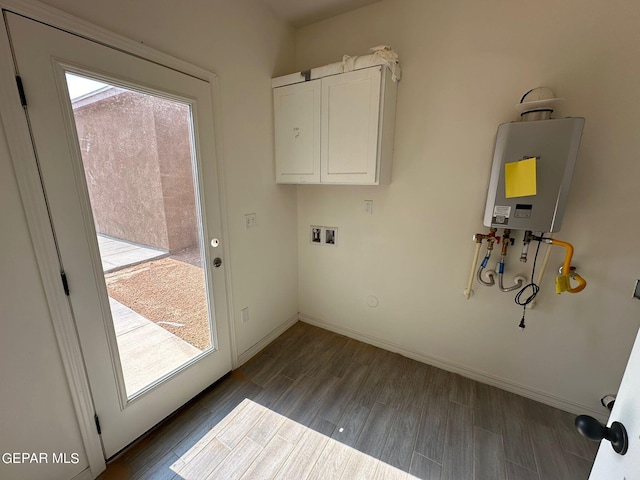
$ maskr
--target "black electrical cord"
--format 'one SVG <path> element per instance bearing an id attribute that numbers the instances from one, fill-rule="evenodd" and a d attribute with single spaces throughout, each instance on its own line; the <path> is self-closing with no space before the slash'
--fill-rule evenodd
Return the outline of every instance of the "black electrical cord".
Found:
<path id="1" fill-rule="evenodd" d="M 534 282 L 535 274 L 535 269 L 541 242 L 538 239 L 538 244 L 534 258 L 532 269 L 531 278 L 531 282 L 523 287 L 516 295 L 514 299 L 515 303 L 523 307 L 522 317 L 520 322 L 519 327 L 523 329 L 526 327 L 525 322 L 526 307 L 533 301 L 540 290 L 540 287 Z M 531 293 L 528 297 L 523 300 L 523 296 L 527 290 L 527 289 L 531 289 Z"/>

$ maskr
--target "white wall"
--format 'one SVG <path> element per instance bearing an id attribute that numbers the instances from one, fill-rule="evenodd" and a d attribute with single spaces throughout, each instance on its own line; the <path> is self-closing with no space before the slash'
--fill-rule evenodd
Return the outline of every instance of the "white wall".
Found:
<path id="1" fill-rule="evenodd" d="M 0 455 L 16 452 L 46 453 L 51 463 L 53 453 L 79 454 L 78 464 L 7 464 L 0 457 L 0 479 L 64 479 L 73 477 L 88 466 L 67 382 L 47 306 L 6 144 L 4 133 L 0 124 L 0 222 L 1 228 L 0 271 L 0 323 L 2 330 L 0 337 Z"/>
<path id="2" fill-rule="evenodd" d="M 297 314 L 296 188 L 291 186 L 277 186 L 274 181 L 271 77 L 289 72 L 293 65 L 293 30 L 254 0 L 198 0 L 170 2 L 114 0 L 107 2 L 76 0 L 50 0 L 45 3 L 217 73 L 219 77 L 222 130 L 220 136 L 225 167 L 231 260 L 238 353 L 242 353 Z M 3 330 L 0 336 L 0 356 L 3 365 L 0 371 L 0 452 L 80 452 L 81 463 L 52 470 L 51 465 L 7 466 L 0 462 L 0 478 L 41 479 L 70 478 L 87 466 L 81 440 L 37 268 L 14 176 L 0 126 L 0 223 L 2 227 L 2 249 L 0 253 L 0 318 Z M 244 213 L 257 213 L 258 227 L 244 230 Z M 250 308 L 250 323 L 239 324 L 240 307 Z"/>
<path id="3" fill-rule="evenodd" d="M 633 48 L 640 43 L 640 3 L 632 1 L 540 1 L 534 5 L 523 0 L 459 1 L 387 0 L 298 30 L 296 40 L 297 68 L 303 69 L 341 60 L 343 54 L 364 54 L 371 45 L 389 44 L 399 51 L 404 75 L 398 90 L 397 119 L 392 184 L 387 187 L 298 186 L 299 286 L 300 310 L 303 316 L 337 329 L 382 340 L 422 358 L 513 389 L 523 388 L 530 395 L 578 411 L 588 407 L 604 413 L 598 398 L 617 389 L 639 324 L 640 304 L 630 298 L 634 280 L 640 276 L 640 257 L 635 249 L 640 230 L 637 218 L 640 138 L 639 91 L 640 61 Z M 552 273 L 562 262 L 563 251 L 554 252 L 536 308 L 528 312 L 526 331 L 518 330 L 522 310 L 513 303 L 513 295 L 476 285 L 472 300 L 462 298 L 473 254 L 472 233 L 485 231 L 482 220 L 497 125 L 517 119 L 514 106 L 529 88 L 545 85 L 567 100 L 557 116 L 585 116 L 586 125 L 564 224 L 557 237 L 575 243 L 574 263 L 589 283 L 583 294 L 555 296 Z M 309 245 L 308 229 L 310 224 L 340 227 L 339 248 L 325 248 Z M 520 234 L 505 276 L 510 281 L 514 273 L 530 273 L 531 264 L 519 264 Z M 376 309 L 366 307 L 365 298 L 373 293 L 381 302 Z M 363 214 L 364 199 L 373 199 L 373 217 Z"/>

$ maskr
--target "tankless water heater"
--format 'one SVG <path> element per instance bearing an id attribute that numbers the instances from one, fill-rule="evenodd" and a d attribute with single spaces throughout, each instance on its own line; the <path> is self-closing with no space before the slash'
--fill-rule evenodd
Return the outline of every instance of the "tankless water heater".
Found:
<path id="1" fill-rule="evenodd" d="M 483 224 L 488 227 L 508 228 L 514 230 L 530 230 L 536 232 L 555 232 L 560 230 L 584 125 L 584 118 L 578 117 L 507 123 L 499 125 Z"/>

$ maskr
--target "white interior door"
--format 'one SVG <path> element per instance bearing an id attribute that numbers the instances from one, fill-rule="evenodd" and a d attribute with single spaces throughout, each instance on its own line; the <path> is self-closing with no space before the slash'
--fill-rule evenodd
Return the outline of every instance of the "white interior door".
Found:
<path id="1" fill-rule="evenodd" d="M 613 422 L 618 422 L 625 426 L 628 437 L 628 450 L 624 455 L 620 455 L 614 451 L 610 442 L 603 440 L 600 445 L 590 476 L 590 480 L 629 480 L 640 478 L 640 403 L 638 399 L 640 380 L 640 332 L 637 337 L 633 348 L 609 419 L 607 424 L 609 428 Z"/>
<path id="2" fill-rule="evenodd" d="M 26 109 L 63 271 L 68 281 L 68 293 L 96 411 L 102 428 L 101 438 L 107 459 L 232 369 L 224 268 L 220 213 L 213 133 L 212 90 L 209 82 L 17 15 L 5 14 L 18 73 L 22 81 L 28 104 Z"/>

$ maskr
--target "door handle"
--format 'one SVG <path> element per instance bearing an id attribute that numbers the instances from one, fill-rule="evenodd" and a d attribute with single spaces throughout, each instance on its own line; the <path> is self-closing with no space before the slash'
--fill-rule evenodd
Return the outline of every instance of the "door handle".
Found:
<path id="1" fill-rule="evenodd" d="M 615 452 L 621 455 L 625 455 L 628 448 L 628 437 L 626 429 L 622 423 L 614 421 L 610 428 L 602 424 L 595 418 L 585 415 L 581 415 L 575 418 L 575 425 L 579 433 L 588 439 L 594 441 L 599 441 L 603 439 L 610 441 Z"/>
<path id="2" fill-rule="evenodd" d="M 213 261 L 213 266 L 216 268 L 220 267 L 222 264 L 222 259 L 219 257 L 215 257 Z"/>

